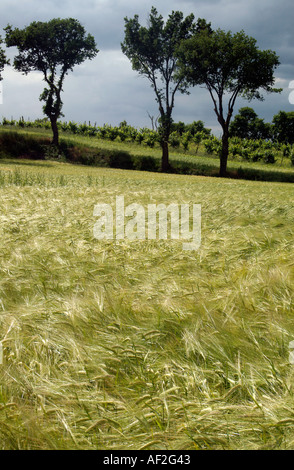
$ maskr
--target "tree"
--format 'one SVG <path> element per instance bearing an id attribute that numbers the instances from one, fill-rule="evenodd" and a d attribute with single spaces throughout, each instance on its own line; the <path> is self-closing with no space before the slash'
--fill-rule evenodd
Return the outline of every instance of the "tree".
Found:
<path id="1" fill-rule="evenodd" d="M 156 8 L 152 7 L 148 22 L 148 26 L 144 27 L 139 24 L 139 18 L 136 14 L 133 19 L 125 18 L 125 36 L 124 41 L 121 45 L 123 53 L 130 59 L 133 69 L 142 75 L 148 78 L 155 93 L 156 99 L 159 106 L 160 117 L 159 121 L 160 125 L 159 129 L 160 141 L 162 149 L 162 171 L 168 171 L 169 167 L 169 153 L 168 144 L 171 131 L 172 119 L 172 113 L 175 103 L 175 95 L 177 91 L 183 93 L 187 93 L 187 83 L 184 77 L 176 78 L 177 65 L 176 50 L 182 40 L 187 39 L 196 33 L 197 26 L 194 22 L 194 15 L 192 14 L 184 18 L 182 13 L 177 11 L 170 14 L 165 24 L 162 16 L 158 14 Z"/>
<path id="2" fill-rule="evenodd" d="M 268 123 L 264 123 L 264 120 L 259 118 L 255 111 L 249 107 L 241 107 L 238 113 L 231 122 L 229 129 L 230 136 L 234 136 L 242 138 L 251 139 L 269 139 L 271 136 L 271 125 Z"/>
<path id="3" fill-rule="evenodd" d="M 0 81 L 3 79 L 2 75 L 3 69 L 4 71 L 4 66 L 9 64 L 9 61 L 6 56 L 4 51 L 1 46 L 0 47 Z M 3 41 L 2 40 L 1 35 L 0 37 L 0 45 L 1 45 Z"/>
<path id="4" fill-rule="evenodd" d="M 281 111 L 273 117 L 273 136 L 277 141 L 290 144 L 294 144 L 294 112 L 287 112 Z"/>
<path id="5" fill-rule="evenodd" d="M 18 71 L 27 74 L 32 71 L 41 71 L 44 76 L 44 80 L 47 85 L 40 97 L 40 100 L 45 102 L 43 109 L 44 113 L 50 120 L 53 133 L 53 144 L 58 146 L 59 140 L 57 122 L 58 118 L 62 115 L 62 106 L 61 93 L 63 89 L 64 79 L 68 72 L 73 70 L 74 66 L 80 64 L 86 60 L 94 58 L 98 52 L 93 35 L 88 34 L 86 37 L 85 28 L 75 19 L 70 18 L 66 19 L 53 19 L 48 22 L 34 22 L 23 29 L 13 28 L 10 24 L 5 28 L 6 34 L 6 43 L 8 47 L 17 46 L 19 54 L 14 59 L 14 68 Z"/>
<path id="6" fill-rule="evenodd" d="M 186 125 L 186 130 L 190 132 L 192 136 L 196 136 L 194 135 L 201 133 L 206 136 L 208 137 L 210 135 L 211 131 L 211 129 L 205 128 L 204 125 L 203 121 L 199 120 L 197 121 L 195 121 L 191 124 Z"/>
<path id="7" fill-rule="evenodd" d="M 204 85 L 210 94 L 218 121 L 222 128 L 222 145 L 220 155 L 220 176 L 226 176 L 229 145 L 229 127 L 236 99 L 240 95 L 249 100 L 254 98 L 263 100 L 260 90 L 271 92 L 277 92 L 282 91 L 274 88 L 274 69 L 280 64 L 275 52 L 269 50 L 261 51 L 257 47 L 255 39 L 248 36 L 242 31 L 235 34 L 219 29 L 215 31 L 204 29 L 201 33 L 193 36 L 182 43 L 178 53 L 180 69 L 179 77 L 184 77 L 193 85 Z"/>

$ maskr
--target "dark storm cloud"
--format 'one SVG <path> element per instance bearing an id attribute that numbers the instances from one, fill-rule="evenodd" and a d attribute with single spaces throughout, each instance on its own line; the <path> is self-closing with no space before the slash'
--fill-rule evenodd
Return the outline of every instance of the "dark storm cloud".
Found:
<path id="1" fill-rule="evenodd" d="M 294 79 L 293 47 L 294 43 L 294 31 L 292 26 L 294 9 L 292 0 L 258 0 L 233 0 L 183 0 L 179 1 L 147 0 L 143 2 L 136 0 L 86 0 L 82 2 L 75 0 L 44 0 L 40 2 L 36 0 L 1 0 L 1 10 L 0 27 L 5 27 L 8 23 L 18 27 L 23 27 L 36 20 L 45 21 L 55 17 L 65 18 L 72 17 L 77 18 L 89 33 L 94 35 L 100 52 L 94 60 L 85 62 L 66 78 L 63 97 L 65 119 L 70 120 L 117 124 L 125 119 L 131 124 L 139 126 L 150 125 L 147 112 L 157 117 L 158 111 L 152 90 L 147 79 L 138 76 L 132 69 L 128 60 L 121 52 L 120 45 L 124 35 L 124 17 L 132 17 L 138 13 L 141 24 L 145 24 L 152 5 L 166 18 L 172 10 L 180 10 L 186 15 L 192 13 L 211 22 L 213 28 L 221 28 L 235 32 L 243 29 L 245 33 L 256 38 L 258 46 L 262 49 L 273 49 L 279 55 L 281 64 L 276 72 L 277 86 L 283 87 L 283 93 L 276 95 L 265 95 L 265 101 L 261 103 L 255 100 L 250 103 L 239 99 L 236 104 L 236 112 L 240 106 L 247 105 L 253 107 L 259 115 L 267 121 L 271 121 L 273 115 L 280 110 L 293 111 L 293 106 L 288 102 L 289 82 Z M 38 99 L 44 85 L 41 74 L 33 73 L 25 77 L 7 67 L 3 75 L 4 104 L 0 107 L 0 115 L 10 117 L 28 116 L 34 118 L 42 116 L 42 106 Z M 191 96 L 177 95 L 174 119 L 189 122 L 200 119 L 217 133 L 218 127 L 209 97 L 205 90 L 198 88 L 191 90 Z M 11 58 L 15 52 L 12 47 L 8 52 Z"/>

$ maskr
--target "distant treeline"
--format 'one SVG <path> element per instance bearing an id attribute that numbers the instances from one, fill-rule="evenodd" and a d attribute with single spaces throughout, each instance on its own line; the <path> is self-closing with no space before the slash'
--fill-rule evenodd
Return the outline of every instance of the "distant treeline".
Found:
<path id="1" fill-rule="evenodd" d="M 264 122 L 264 119 L 259 118 L 255 111 L 249 107 L 244 107 L 239 109 L 238 114 L 235 116 L 230 125 L 230 137 L 237 137 L 241 139 L 258 140 L 263 140 L 293 145 L 294 141 L 294 112 L 287 112 L 281 111 L 274 116 L 271 123 Z M 141 144 L 143 142 L 148 146 L 153 147 L 157 141 L 160 141 L 160 131 L 152 119 L 152 129 L 145 127 L 139 129 L 130 125 L 126 121 L 122 121 L 118 126 L 113 126 L 106 124 L 99 126 L 95 123 L 92 126 L 91 122 L 78 123 L 73 121 L 65 122 L 60 121 L 57 123 L 58 129 L 63 131 L 88 136 L 95 136 L 99 138 L 115 141 L 118 137 L 121 141 L 127 140 Z M 197 144 L 211 136 L 211 130 L 205 127 L 203 121 L 199 120 L 188 124 L 181 122 L 173 122 L 171 128 L 171 132 L 169 140 L 170 145 L 175 148 L 182 145 L 184 149 L 188 147 L 189 142 L 193 141 Z M 51 129 L 50 119 L 46 118 L 33 120 L 25 120 L 22 116 L 19 120 L 2 118 L 2 126 L 12 126 Z"/>

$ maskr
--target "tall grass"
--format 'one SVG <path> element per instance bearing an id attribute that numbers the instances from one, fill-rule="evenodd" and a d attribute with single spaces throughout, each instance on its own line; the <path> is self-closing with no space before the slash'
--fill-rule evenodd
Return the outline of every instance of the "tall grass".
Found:
<path id="1" fill-rule="evenodd" d="M 0 367 L 0 447 L 4 449 L 184 449 L 294 449 L 293 365 L 289 361 L 289 342 L 294 339 L 294 295 L 293 244 L 294 218 L 292 185 L 183 176 L 75 166 L 65 163 L 22 161 L 0 161 L 0 337 L 3 347 L 3 363 Z M 100 202 L 114 204 L 116 195 L 125 195 L 125 203 L 202 203 L 202 245 L 199 252 L 184 252 L 181 241 L 160 240 L 140 241 L 98 241 L 93 236 L 93 207 Z"/>

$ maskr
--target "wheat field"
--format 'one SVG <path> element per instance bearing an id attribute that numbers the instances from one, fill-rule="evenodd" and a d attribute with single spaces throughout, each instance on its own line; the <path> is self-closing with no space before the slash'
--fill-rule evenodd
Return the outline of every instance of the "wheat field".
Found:
<path id="1" fill-rule="evenodd" d="M 102 168 L 92 168 L 48 161 L 39 162 L 0 160 L 0 339 L 3 350 L 3 362 L 0 366 L 0 449 L 190 450 L 205 449 L 294 449 L 294 365 L 291 360 L 289 344 L 294 338 L 294 188 L 292 184 L 256 182 L 194 176 L 168 175 Z M 202 243 L 199 252 L 183 251 L 180 240 L 96 240 L 93 235 L 95 203 L 114 203 L 117 195 L 124 195 L 126 203 L 196 203 L 202 205 Z"/>

